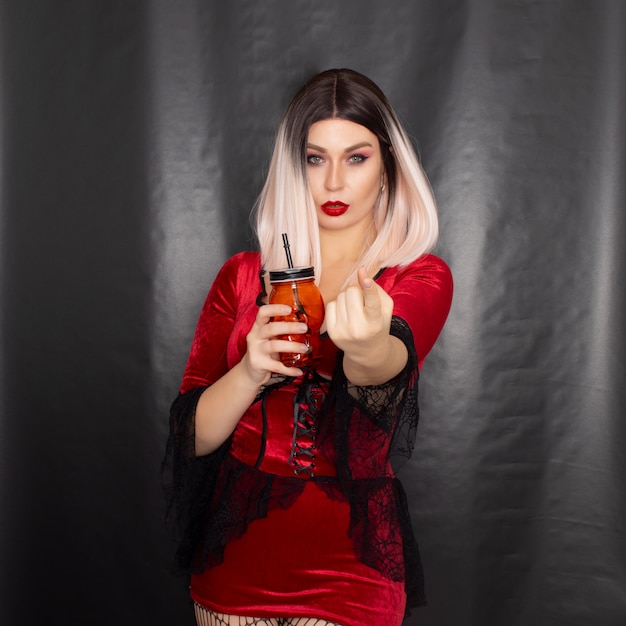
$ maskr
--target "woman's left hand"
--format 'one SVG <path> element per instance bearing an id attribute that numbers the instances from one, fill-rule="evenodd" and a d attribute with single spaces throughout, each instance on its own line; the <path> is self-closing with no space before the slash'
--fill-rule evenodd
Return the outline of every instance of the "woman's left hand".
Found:
<path id="1" fill-rule="evenodd" d="M 358 285 L 352 286 L 339 293 L 336 299 L 325 306 L 325 321 L 328 334 L 332 341 L 353 360 L 364 362 L 369 358 L 376 358 L 380 350 L 386 350 L 389 342 L 389 333 L 393 308 L 393 300 L 374 280 L 366 275 L 365 268 L 361 267 L 358 271 Z"/>

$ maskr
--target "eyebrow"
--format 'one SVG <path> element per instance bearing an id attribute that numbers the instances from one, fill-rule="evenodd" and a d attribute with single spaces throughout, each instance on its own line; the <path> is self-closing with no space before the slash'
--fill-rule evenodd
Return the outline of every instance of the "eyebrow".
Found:
<path id="1" fill-rule="evenodd" d="M 366 142 L 361 142 L 356 144 L 345 149 L 343 153 L 353 152 L 351 151 L 357 150 L 364 147 L 373 147 L 372 143 Z M 307 142 L 307 148 L 309 148 L 323 153 L 327 153 L 327 150 L 324 148 Z"/>

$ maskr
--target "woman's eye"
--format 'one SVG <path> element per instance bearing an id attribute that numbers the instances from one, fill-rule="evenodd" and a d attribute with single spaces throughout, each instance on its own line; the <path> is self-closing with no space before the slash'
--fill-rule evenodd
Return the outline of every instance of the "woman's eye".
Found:
<path id="1" fill-rule="evenodd" d="M 348 161 L 353 164 L 357 164 L 362 162 L 366 160 L 367 156 L 360 154 L 354 154 L 349 157 Z"/>
<path id="2" fill-rule="evenodd" d="M 307 163 L 311 164 L 312 165 L 318 165 L 322 163 L 323 161 L 322 157 L 319 156 L 319 155 L 311 154 L 307 156 Z"/>

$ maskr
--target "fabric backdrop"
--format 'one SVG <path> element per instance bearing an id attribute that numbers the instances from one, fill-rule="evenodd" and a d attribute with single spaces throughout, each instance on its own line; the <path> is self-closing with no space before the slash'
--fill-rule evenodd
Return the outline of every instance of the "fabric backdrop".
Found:
<path id="1" fill-rule="evenodd" d="M 178 387 L 200 306 L 218 269 L 228 255 L 252 245 L 248 216 L 264 178 L 277 119 L 296 88 L 318 70 L 347 65 L 372 77 L 388 95 L 414 139 L 435 192 L 441 216 L 441 238 L 436 251 L 454 270 L 456 293 L 447 326 L 424 367 L 421 385 L 421 419 L 415 456 L 402 472 L 425 565 L 429 606 L 416 611 L 405 624 L 433 626 L 622 626 L 626 624 L 625 227 L 624 223 L 626 2 L 619 0 L 316 0 L 106 0 L 3 0 L 0 11 L 0 254 L 1 340 L 0 399 L 0 620 L 1 624 L 181 625 L 194 623 L 184 581 L 169 574 L 173 544 L 164 526 L 159 470 L 167 429 L 168 409 Z"/>

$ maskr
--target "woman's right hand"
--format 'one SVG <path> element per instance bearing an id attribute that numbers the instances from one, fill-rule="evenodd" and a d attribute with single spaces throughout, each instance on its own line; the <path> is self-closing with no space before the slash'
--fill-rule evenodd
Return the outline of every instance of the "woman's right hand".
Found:
<path id="1" fill-rule="evenodd" d="M 254 323 L 247 337 L 247 351 L 242 360 L 242 364 L 247 374 L 254 383 L 259 386 L 265 385 L 273 374 L 278 374 L 291 377 L 299 377 L 303 372 L 298 367 L 286 367 L 280 360 L 279 355 L 282 352 L 296 352 L 305 353 L 308 349 L 304 343 L 279 339 L 279 336 L 291 334 L 304 334 L 307 330 L 307 324 L 296 322 L 272 321 L 273 317 L 288 316 L 292 311 L 289 306 L 282 304 L 268 304 L 260 306 Z"/>
<path id="2" fill-rule="evenodd" d="M 273 317 L 288 315 L 292 308 L 283 304 L 272 304 L 260 306 L 255 321 L 247 336 L 247 350 L 242 360 L 229 370 L 213 384 L 207 387 L 200 397 L 196 407 L 195 420 L 195 451 L 198 456 L 206 455 L 214 451 L 231 435 L 239 421 L 256 397 L 261 387 L 267 383 L 273 373 L 294 378 L 303 374 L 299 368 L 285 366 L 279 359 L 280 352 L 307 352 L 307 347 L 303 343 L 278 339 L 280 335 L 306 333 L 307 325 L 297 322 L 272 321 Z"/>

